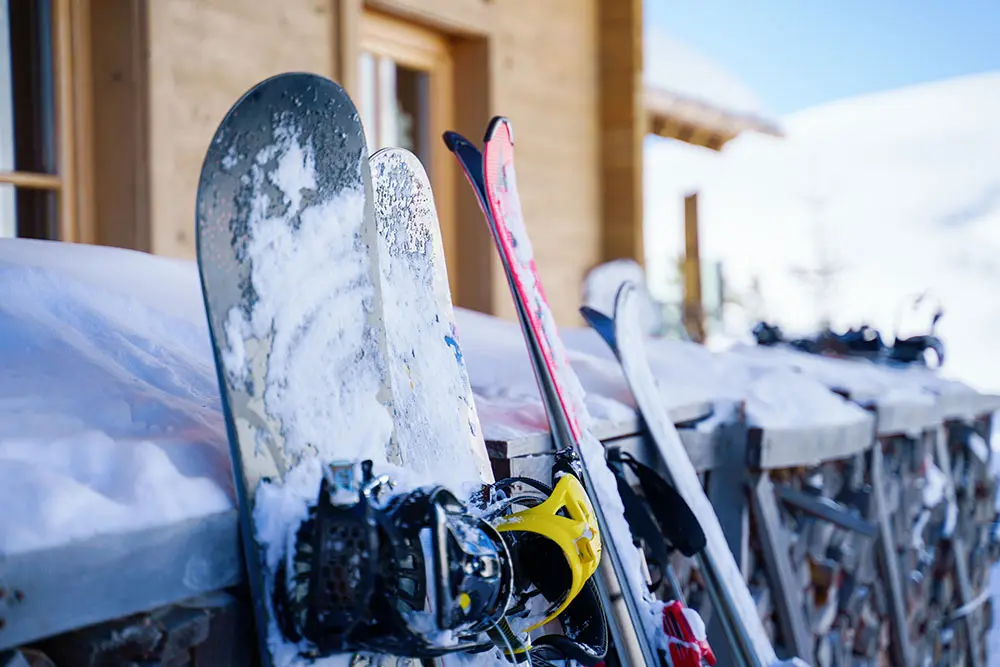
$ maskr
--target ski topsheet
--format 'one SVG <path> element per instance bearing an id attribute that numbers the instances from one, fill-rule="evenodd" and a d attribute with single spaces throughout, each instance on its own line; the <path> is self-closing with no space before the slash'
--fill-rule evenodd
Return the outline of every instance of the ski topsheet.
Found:
<path id="1" fill-rule="evenodd" d="M 357 111 L 342 88 L 322 77 L 298 73 L 278 75 L 258 84 L 235 103 L 216 131 L 204 161 L 197 198 L 198 260 L 230 442 L 245 554 L 264 666 L 294 664 L 299 651 L 279 633 L 272 603 L 274 580 L 291 527 L 302 522 L 318 494 L 324 461 L 369 459 L 385 462 L 394 436 L 382 325 L 377 257 L 367 251 L 376 244 L 367 149 Z"/>
<path id="2" fill-rule="evenodd" d="M 581 459 L 584 480 L 594 505 L 605 548 L 596 579 L 609 619 L 616 647 L 624 664 L 659 664 L 658 649 L 666 650 L 659 640 L 664 637 L 659 627 L 663 605 L 643 595 L 646 586 L 639 552 L 633 543 L 614 475 L 607 465 L 602 444 L 588 431 L 590 419 L 584 403 L 582 387 L 569 364 L 537 273 L 518 198 L 513 158 L 513 140 L 509 123 L 505 118 L 495 118 L 489 128 L 483 153 L 460 135 L 447 133 L 444 140 L 458 159 L 477 194 L 499 252 L 529 349 L 557 449 L 571 448 Z"/>
<path id="3" fill-rule="evenodd" d="M 678 491 L 694 513 L 707 538 L 705 550 L 695 555 L 714 609 L 720 617 L 734 658 L 741 666 L 764 667 L 775 662 L 776 655 L 760 619 L 753 599 L 725 538 L 721 526 L 674 425 L 664 407 L 646 357 L 640 307 L 640 295 L 632 282 L 621 285 L 616 297 L 613 320 L 592 309 L 582 307 L 581 312 L 593 329 L 599 333 L 618 358 L 639 410 L 653 438 L 670 482 Z"/>

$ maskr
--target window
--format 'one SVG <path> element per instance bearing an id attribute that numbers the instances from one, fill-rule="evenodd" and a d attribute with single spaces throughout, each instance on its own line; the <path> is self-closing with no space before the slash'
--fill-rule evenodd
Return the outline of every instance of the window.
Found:
<path id="1" fill-rule="evenodd" d="M 371 152 L 390 146 L 409 149 L 420 159 L 428 173 L 434 193 L 446 257 L 453 257 L 455 241 L 454 224 L 454 161 L 441 140 L 441 134 L 452 126 L 452 62 L 449 42 L 445 37 L 430 30 L 373 12 L 365 12 L 361 24 L 360 52 L 358 60 L 358 104 L 366 130 L 368 147 Z M 453 290 L 457 267 L 453 266 L 449 272 Z"/>
<path id="2" fill-rule="evenodd" d="M 78 86 L 74 81 L 72 68 L 84 64 L 72 63 L 73 38 L 72 17 L 81 15 L 83 3 L 66 0 L 0 0 L 0 237 L 16 236 L 77 241 L 77 193 L 74 187 L 74 147 L 79 142 L 74 132 L 74 94 Z"/>

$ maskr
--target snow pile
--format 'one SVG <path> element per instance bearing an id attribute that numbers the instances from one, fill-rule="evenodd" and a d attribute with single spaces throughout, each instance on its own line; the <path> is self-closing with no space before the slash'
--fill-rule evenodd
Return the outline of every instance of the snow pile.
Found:
<path id="1" fill-rule="evenodd" d="M 0 553 L 13 554 L 57 545 L 103 532 L 120 532 L 208 515 L 231 508 L 233 499 L 227 443 L 197 273 L 190 264 L 118 249 L 74 246 L 41 241 L 1 240 L 0 249 L 0 439 Z"/>
<path id="2" fill-rule="evenodd" d="M 658 334 L 664 324 L 662 315 L 646 288 L 643 268 L 636 261 L 629 259 L 618 259 L 598 265 L 585 275 L 583 289 L 583 305 L 605 314 L 613 313 L 615 300 L 620 287 L 626 282 L 633 282 L 639 290 L 641 297 L 640 313 L 643 330 L 650 335 Z"/>
<path id="3" fill-rule="evenodd" d="M 232 507 L 231 470 L 196 265 L 118 249 L 21 240 L 0 240 L 0 368 L 0 506 L 14 510 L 0 513 L 0 552 L 14 553 L 43 548 L 104 532 L 121 532 L 209 515 Z M 745 401 L 750 422 L 766 428 L 807 428 L 858 423 L 865 413 L 827 388 L 844 388 L 860 396 L 924 402 L 971 388 L 916 369 L 890 369 L 859 362 L 843 362 L 785 350 L 742 348 L 719 354 L 687 342 L 651 338 L 646 352 L 666 408 Z M 518 324 L 456 308 L 456 326 L 485 436 L 494 441 L 547 432 L 547 423 Z M 586 391 L 586 409 L 597 422 L 634 423 L 634 401 L 611 350 L 590 328 L 562 328 L 569 361 Z"/>
<path id="4" fill-rule="evenodd" d="M 929 289 L 946 309 L 938 328 L 948 350 L 944 373 L 986 391 L 1000 390 L 1000 355 L 991 336 L 1000 326 L 1000 304 L 994 293 L 1000 277 L 1000 172 L 994 167 L 1000 150 L 1000 133 L 994 119 L 1000 115 L 1000 72 L 959 78 L 825 104 L 781 119 L 788 137 L 777 139 L 749 134 L 737 138 L 718 155 L 664 140 L 648 140 L 646 150 L 646 238 L 651 267 L 681 252 L 683 233 L 682 195 L 687 190 L 699 188 L 703 256 L 722 260 L 731 291 L 745 306 L 730 308 L 729 332 L 747 333 L 756 318 L 773 319 L 787 331 L 813 331 L 822 315 L 829 314 L 836 329 L 867 322 L 891 335 L 899 310 L 914 295 Z M 650 289 L 657 295 L 667 289 L 663 267 L 649 272 Z M 818 268 L 833 276 L 820 280 Z"/>
<path id="5" fill-rule="evenodd" d="M 755 363 L 731 353 L 716 354 L 694 343 L 664 339 L 648 339 L 646 344 L 649 363 L 665 406 L 669 409 L 706 404 L 717 408 L 735 401 L 745 401 L 749 424 L 774 429 L 849 426 L 869 419 L 862 409 L 830 391 L 819 379 L 790 368 L 779 359 L 764 359 Z M 457 327 L 487 440 L 521 437 L 549 430 L 519 326 L 514 323 L 471 311 L 457 309 Z M 635 402 L 614 355 L 597 333 L 587 328 L 560 328 L 571 365 L 585 387 L 587 409 L 598 421 L 627 422 L 635 418 Z M 850 363 L 832 362 L 844 367 Z"/>

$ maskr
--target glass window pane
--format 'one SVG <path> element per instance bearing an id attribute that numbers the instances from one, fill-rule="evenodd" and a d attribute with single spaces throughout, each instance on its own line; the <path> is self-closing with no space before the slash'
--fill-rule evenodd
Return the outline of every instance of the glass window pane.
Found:
<path id="1" fill-rule="evenodd" d="M 9 6 L 8 2 L 0 2 L 0 170 L 10 171 L 14 169 L 13 90 L 11 52 L 11 30 Z M 0 205 L 0 215 L 6 216 L 8 211 L 6 205 Z M 3 224 L 5 220 L 0 223 L 0 234 L 6 236 L 6 228 Z M 6 193 L 9 189 L 5 188 L 2 192 Z"/>
<path id="2" fill-rule="evenodd" d="M 10 70 L 14 144 L 14 166 L 16 170 L 55 174 L 56 170 L 55 117 L 51 0 L 0 0 L 8 12 L 9 66 Z"/>
<path id="3" fill-rule="evenodd" d="M 59 232 L 58 227 L 57 194 L 53 191 L 23 188 L 17 188 L 15 196 L 15 216 L 17 228 L 16 232 L 18 237 L 40 239 L 58 239 Z"/>
<path id="4" fill-rule="evenodd" d="M 392 146 L 399 146 L 396 118 L 396 63 L 388 57 L 379 57 L 377 65 L 377 102 L 378 108 L 379 138 L 378 149 Z"/>
<path id="5" fill-rule="evenodd" d="M 0 238 L 8 238 L 17 236 L 16 209 L 15 187 L 10 184 L 4 183 L 0 183 Z"/>
<path id="6" fill-rule="evenodd" d="M 8 183 L 0 183 L 0 238 L 18 237 L 42 239 L 58 239 L 57 192 L 27 188 L 18 188 Z"/>
<path id="7" fill-rule="evenodd" d="M 375 59 L 370 53 L 362 52 L 359 59 L 359 85 L 360 89 L 359 104 L 359 110 L 365 131 L 367 145 L 370 152 L 377 150 L 378 131 L 377 133 L 377 80 L 375 68 Z"/>
<path id="8" fill-rule="evenodd" d="M 405 66 L 388 57 L 362 53 L 359 62 L 360 88 L 359 105 L 371 153 L 384 147 L 398 147 L 412 151 L 422 162 L 429 175 L 432 170 L 430 162 L 432 141 L 429 112 L 429 91 L 430 75 L 425 71 Z"/>
<path id="9" fill-rule="evenodd" d="M 396 72 L 396 107 L 397 145 L 406 148 L 416 154 L 430 175 L 431 167 L 429 162 L 430 152 L 430 120 L 428 110 L 429 75 L 424 71 L 397 65 Z"/>

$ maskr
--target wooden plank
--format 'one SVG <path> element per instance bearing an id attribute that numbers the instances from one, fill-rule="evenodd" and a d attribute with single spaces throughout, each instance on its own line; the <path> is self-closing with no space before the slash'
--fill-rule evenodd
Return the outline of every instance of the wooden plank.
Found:
<path id="1" fill-rule="evenodd" d="M 0 171 L 0 183 L 9 184 L 21 188 L 38 189 L 43 190 L 58 191 L 62 188 L 63 182 L 60 176 L 30 172 L 16 171 Z"/>
<path id="2" fill-rule="evenodd" d="M 509 458 L 550 453 L 554 447 L 550 433 L 542 430 L 514 438 L 500 439 L 489 439 L 487 427 L 487 445 L 491 458 Z M 637 416 L 623 421 L 598 421 L 591 427 L 595 437 L 602 441 L 641 434 L 642 426 Z M 668 410 L 671 419 L 677 424 L 689 423 L 708 417 L 711 413 L 711 405 L 706 402 L 697 402 L 690 404 L 675 406 Z M 692 442 L 706 442 L 710 435 L 705 438 L 693 433 L 690 437 Z"/>
<path id="3" fill-rule="evenodd" d="M 877 558 L 880 568 L 881 578 L 886 587 L 889 598 L 889 620 L 892 631 L 891 645 L 893 652 L 894 663 L 902 667 L 908 667 L 911 663 L 911 654 L 902 580 L 896 547 L 896 541 L 891 525 L 886 495 L 882 443 L 877 439 L 868 456 L 868 480 L 871 486 L 875 517 L 879 532 L 877 543 Z"/>
<path id="4" fill-rule="evenodd" d="M 852 424 L 794 428 L 750 428 L 750 461 L 752 466 L 762 469 L 772 469 L 791 468 L 806 465 L 813 465 L 826 461 L 840 459 L 865 451 L 871 447 L 874 417 L 869 417 Z"/>
<path id="5" fill-rule="evenodd" d="M 805 624 L 805 609 L 801 587 L 790 559 L 788 539 L 768 472 L 764 471 L 753 485 L 751 506 L 755 519 L 757 538 L 761 545 L 770 586 L 777 610 L 778 619 L 785 642 L 785 648 L 791 655 L 806 660 L 813 660 L 813 639 Z"/>
<path id="6" fill-rule="evenodd" d="M 74 0 L 71 4 L 71 38 L 73 77 L 74 123 L 76 132 L 74 138 L 76 159 L 74 164 L 75 192 L 67 194 L 76 197 L 76 229 L 77 241 L 84 243 L 96 243 L 98 231 L 96 213 L 95 186 L 94 122 L 93 75 L 91 32 L 91 0 Z"/>
<path id="7" fill-rule="evenodd" d="M 691 340 L 697 343 L 703 342 L 705 337 L 699 235 L 698 206 L 698 196 L 696 192 L 684 197 L 684 235 L 685 243 L 684 266 L 683 323 Z"/>
<path id="8" fill-rule="evenodd" d="M 644 263 L 642 231 L 642 146 L 646 129 L 642 98 L 642 0 L 599 0 L 599 79 L 601 151 L 600 155 L 602 215 L 601 255 L 603 260 L 628 258 Z"/>

